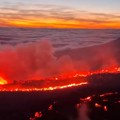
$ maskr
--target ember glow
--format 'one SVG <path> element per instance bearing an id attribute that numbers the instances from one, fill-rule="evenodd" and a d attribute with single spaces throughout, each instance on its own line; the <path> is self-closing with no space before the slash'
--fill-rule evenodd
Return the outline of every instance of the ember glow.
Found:
<path id="1" fill-rule="evenodd" d="M 104 111 L 108 111 L 108 110 L 107 106 L 104 106 Z"/>
<path id="2" fill-rule="evenodd" d="M 95 107 L 100 108 L 103 106 L 97 103 L 95 103 Z"/>
<path id="3" fill-rule="evenodd" d="M 105 93 L 100 95 L 100 97 L 103 97 L 113 95 L 118 94 L 118 92 L 112 93 L 114 92 L 108 92 L 110 93 Z"/>

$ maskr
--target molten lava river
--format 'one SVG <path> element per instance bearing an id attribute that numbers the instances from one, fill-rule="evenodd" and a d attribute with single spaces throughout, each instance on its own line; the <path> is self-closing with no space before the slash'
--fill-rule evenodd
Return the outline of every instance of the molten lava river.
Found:
<path id="1" fill-rule="evenodd" d="M 4 79 L 4 77 L 0 76 L 0 91 L 24 91 L 22 92 L 27 91 L 44 91 L 51 90 L 62 89 L 72 87 L 85 85 L 90 83 L 89 82 L 87 79 L 88 76 L 91 76 L 95 74 L 113 73 L 120 73 L 120 67 L 116 67 L 114 68 L 104 69 L 92 72 L 81 72 L 73 73 L 62 75 L 56 77 L 52 77 L 39 80 L 28 80 L 23 82 L 19 82 L 15 81 L 9 83 L 7 79 Z"/>

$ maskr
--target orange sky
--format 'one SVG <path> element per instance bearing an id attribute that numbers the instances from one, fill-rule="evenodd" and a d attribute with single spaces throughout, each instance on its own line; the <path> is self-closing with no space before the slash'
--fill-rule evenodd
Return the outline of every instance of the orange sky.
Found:
<path id="1" fill-rule="evenodd" d="M 88 21 L 75 20 L 71 20 L 67 21 L 68 20 L 63 20 L 52 18 L 53 19 L 49 18 L 45 19 L 41 20 L 43 19 L 39 19 L 35 18 L 37 19 L 26 20 L 28 19 L 16 19 L 18 20 L 12 19 L 7 19 L 4 21 L 0 19 L 0 26 L 3 27 L 20 27 L 35 28 L 89 28 L 87 29 L 92 28 L 120 28 L 120 21 L 107 21 L 109 22 L 104 21 L 99 23 L 100 22 L 89 21 L 89 18 Z"/>
<path id="2" fill-rule="evenodd" d="M 89 29 L 93 28 L 97 29 L 110 28 L 115 28 L 119 29 L 120 27 L 120 14 L 116 13 L 101 13 L 84 11 L 63 6 L 59 6 L 47 5 L 49 6 L 42 5 L 36 6 L 31 6 L 27 7 L 23 5 L 23 6 L 6 7 L 0 7 L 0 27 L 18 27 L 37 28 L 85 28 Z"/>

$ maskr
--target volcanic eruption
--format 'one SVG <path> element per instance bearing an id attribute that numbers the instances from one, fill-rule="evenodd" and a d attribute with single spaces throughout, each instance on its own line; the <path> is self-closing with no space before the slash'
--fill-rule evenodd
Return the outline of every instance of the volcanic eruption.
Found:
<path id="1" fill-rule="evenodd" d="M 52 46 L 49 42 L 45 40 L 38 42 L 34 43 L 20 44 L 13 47 L 13 46 L 8 45 L 1 48 L 0 53 L 0 73 L 4 75 L 7 79 L 6 81 L 4 78 L 0 77 L 0 84 L 2 85 L 1 90 L 7 91 L 8 90 L 16 91 L 21 90 L 19 91 L 40 90 L 48 90 L 61 89 L 74 86 L 77 86 L 89 83 L 88 78 L 88 76 L 90 76 L 94 74 L 113 73 L 118 73 L 120 72 L 119 61 L 120 60 L 119 56 L 120 50 L 118 46 L 120 42 L 119 38 L 118 40 L 112 41 L 112 42 L 85 48 L 75 49 L 68 49 L 61 51 L 54 51 Z"/>

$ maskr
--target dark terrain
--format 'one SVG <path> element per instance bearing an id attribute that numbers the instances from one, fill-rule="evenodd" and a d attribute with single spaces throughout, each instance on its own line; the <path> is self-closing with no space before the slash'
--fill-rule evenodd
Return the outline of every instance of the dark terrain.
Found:
<path id="1" fill-rule="evenodd" d="M 79 87 L 68 88 L 60 90 L 48 91 L 42 92 L 44 91 L 38 92 L 0 92 L 0 120 L 29 120 L 31 117 L 31 120 L 71 120 L 69 119 L 77 120 L 78 116 L 78 108 L 76 108 L 77 104 L 84 103 L 88 105 L 89 106 L 89 110 L 88 117 L 92 120 L 105 120 L 103 119 L 112 120 L 119 120 L 120 114 L 120 84 L 119 82 L 120 78 L 120 74 L 111 74 L 107 73 L 109 74 L 99 74 L 93 75 L 88 77 L 89 83 L 88 85 L 84 85 Z M 116 93 L 117 91 L 117 94 L 110 94 L 109 96 L 105 95 L 106 102 L 103 102 L 102 97 L 101 99 L 100 94 L 107 93 L 109 92 Z M 99 108 L 95 108 L 95 103 L 98 103 L 103 106 L 107 105 L 108 111 L 104 111 L 103 107 Z M 83 99 L 86 98 L 87 96 L 91 96 L 91 101 L 87 100 Z M 35 113 L 39 115 L 36 116 Z"/>

